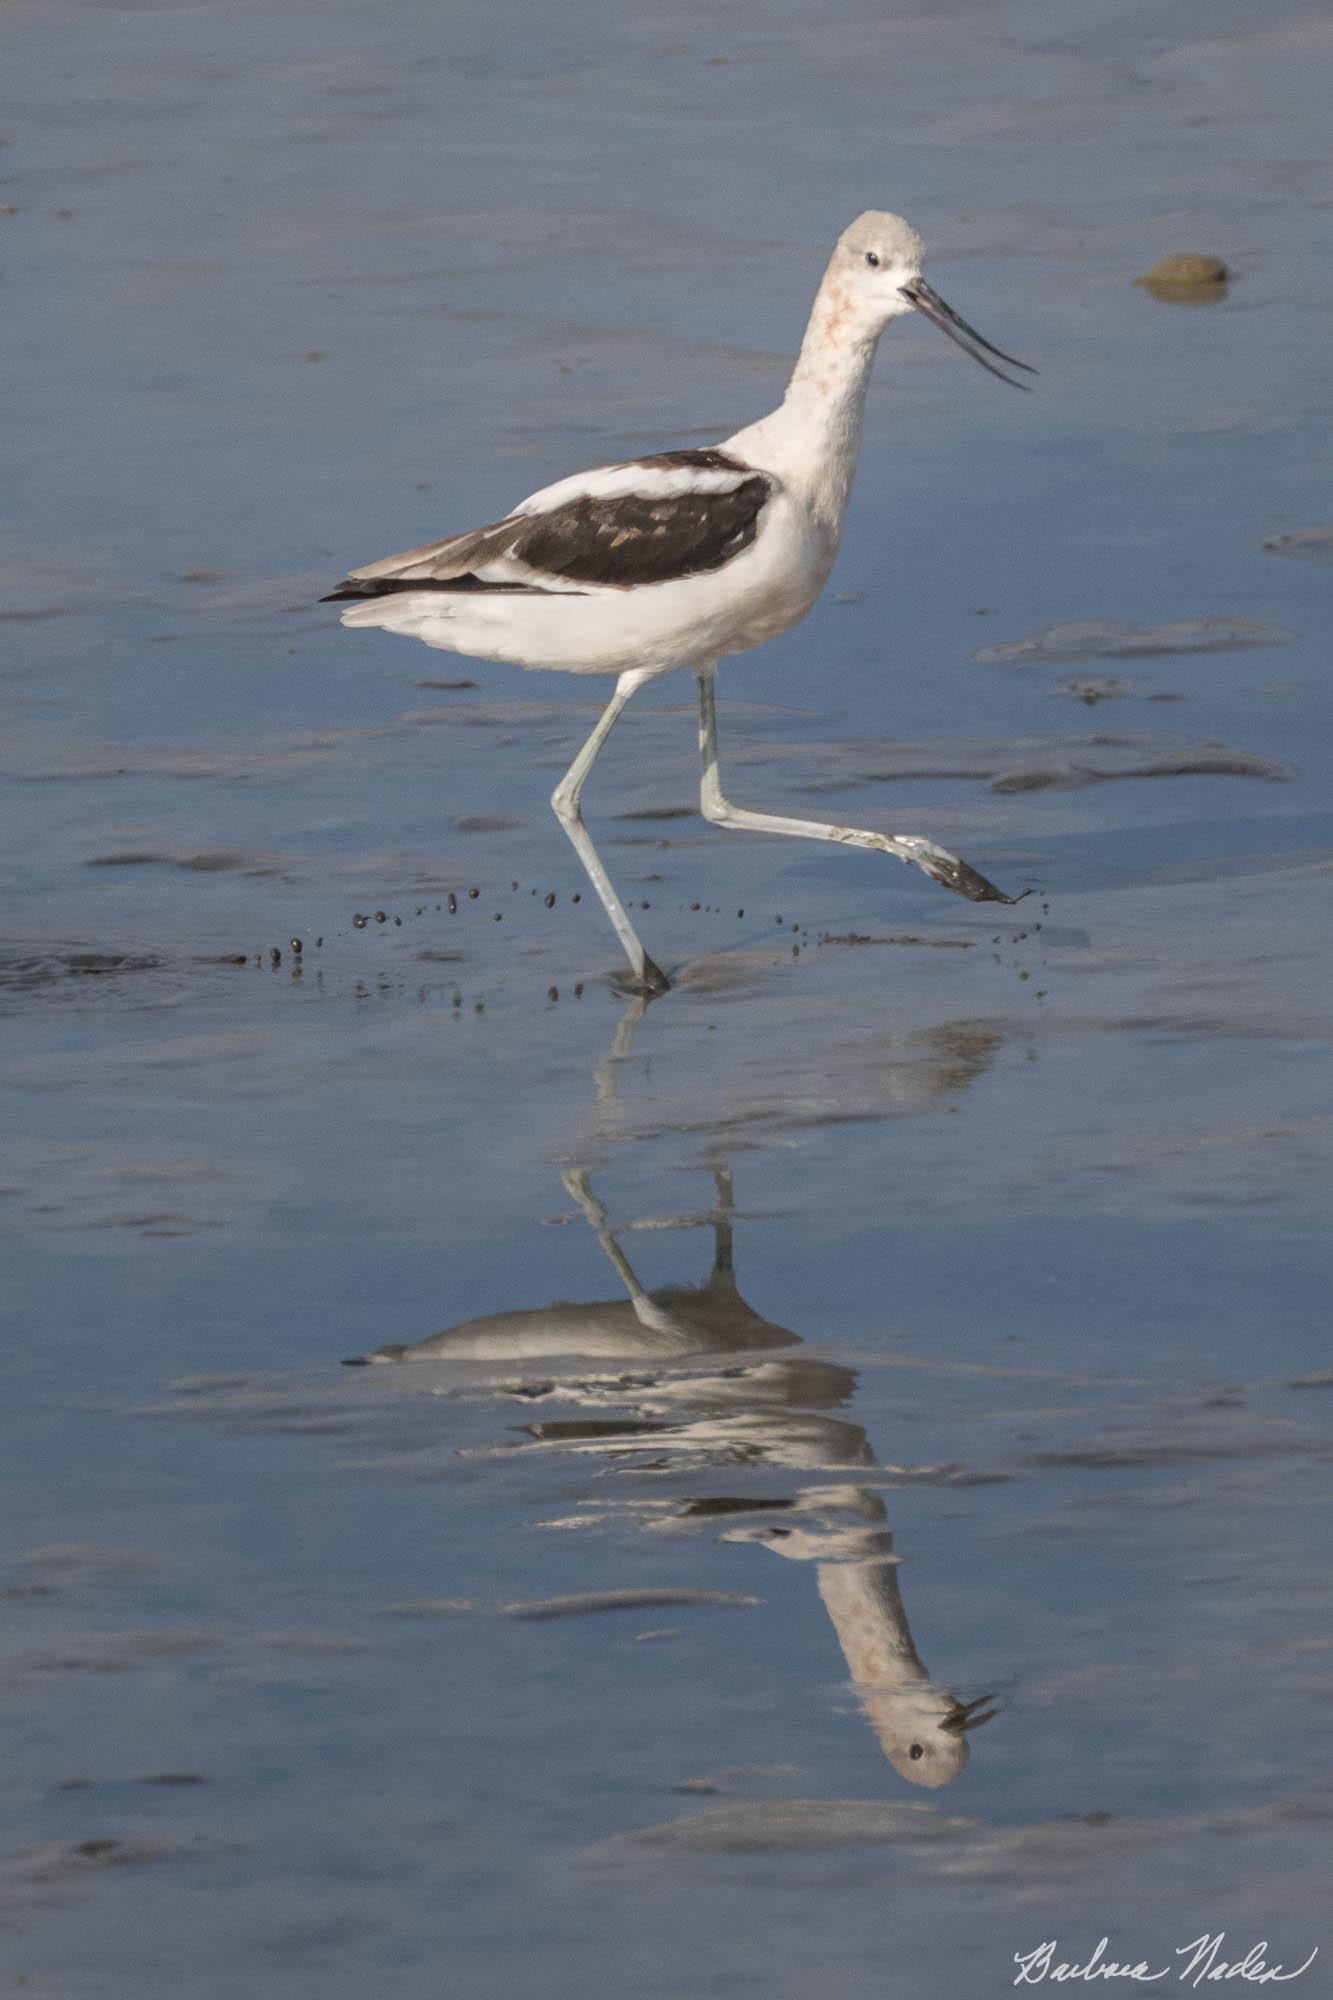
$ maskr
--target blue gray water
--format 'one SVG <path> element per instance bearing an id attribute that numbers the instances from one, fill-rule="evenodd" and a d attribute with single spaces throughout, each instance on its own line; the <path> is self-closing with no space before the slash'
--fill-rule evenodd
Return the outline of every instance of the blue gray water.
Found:
<path id="1" fill-rule="evenodd" d="M 7 10 L 0 230 L 8 256 L 0 986 L 7 1396 L 0 1468 L 0 1959 L 6 1991 L 101 2000 L 275 1996 L 992 1995 L 1044 1938 L 1158 1963 L 1206 1931 L 1309 1970 L 1298 1990 L 1327 1992 L 1333 1598 L 1329 1548 L 1330 786 L 1327 109 L 1333 29 L 1299 1 L 1033 4 L 695 6 L 20 4 Z M 616 946 L 545 807 L 599 691 L 340 631 L 317 597 L 348 565 L 482 519 L 578 464 L 728 432 L 776 398 L 831 237 L 865 205 L 903 210 L 928 238 L 932 282 L 991 338 L 1041 367 L 1039 394 L 1011 395 L 920 322 L 885 337 L 850 530 L 828 596 L 804 626 L 721 676 L 723 763 L 744 800 L 932 835 L 1028 898 L 1011 911 L 965 906 L 887 859 L 723 834 L 696 819 L 690 684 L 664 680 L 636 699 L 588 789 L 588 818 L 676 992 L 644 1012 L 615 992 Z M 1224 299 L 1173 305 L 1131 281 L 1175 250 L 1221 254 L 1234 272 Z M 466 1358 L 340 1366 L 481 1319 Z M 913 1782 L 954 1743 L 952 1782 Z"/>

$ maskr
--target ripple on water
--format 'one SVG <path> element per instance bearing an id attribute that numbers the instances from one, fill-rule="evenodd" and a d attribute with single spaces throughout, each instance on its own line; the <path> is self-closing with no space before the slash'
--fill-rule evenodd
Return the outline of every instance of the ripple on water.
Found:
<path id="1" fill-rule="evenodd" d="M 746 1607 L 761 1604 L 764 1599 L 749 1594 L 699 1587 L 647 1586 L 563 1594 L 542 1599 L 494 1603 L 457 1599 L 430 1599 L 407 1601 L 389 1607 L 394 1616 L 424 1618 L 474 1611 L 520 1621 L 543 1621 L 663 1607 Z"/>
<path id="2" fill-rule="evenodd" d="M 48 943 L 25 945 L 19 942 L 0 949 L 0 1015 L 23 1013 L 52 1004 L 86 1006 L 101 1011 L 118 1003 L 139 1006 L 162 1004 L 185 984 L 182 974 L 160 955 L 152 951 L 128 949 L 98 949 L 80 945 Z"/>
<path id="3" fill-rule="evenodd" d="M 1216 653 L 1284 644 L 1295 636 L 1288 630 L 1258 621 L 1216 618 L 1204 618 L 1147 626 L 1120 619 L 1098 619 L 1063 622 L 1042 627 L 1027 639 L 984 647 L 971 655 L 976 664 L 1016 666 L 1045 662 L 1093 658 L 1144 658 L 1175 655 Z"/>
<path id="4" fill-rule="evenodd" d="M 1232 776 L 1286 783 L 1297 775 L 1290 764 L 1241 749 L 1146 731 L 1099 731 L 1094 733 L 912 741 L 862 739 L 848 742 L 789 745 L 768 754 L 807 760 L 812 774 L 797 788 L 813 792 L 858 785 L 921 779 L 970 779 L 987 781 L 992 792 L 1001 795 L 1049 789 L 1071 790 L 1120 779 Z"/>
<path id="5" fill-rule="evenodd" d="M 1333 524 L 1305 530 L 1297 530 L 1276 534 L 1265 539 L 1260 546 L 1266 551 L 1308 561 L 1324 563 L 1333 562 Z"/>

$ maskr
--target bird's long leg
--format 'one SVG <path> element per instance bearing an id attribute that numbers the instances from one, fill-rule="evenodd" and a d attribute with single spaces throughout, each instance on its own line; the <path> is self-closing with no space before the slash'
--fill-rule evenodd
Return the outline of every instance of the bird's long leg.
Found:
<path id="1" fill-rule="evenodd" d="M 632 925 L 584 825 L 580 808 L 581 788 L 612 728 L 633 692 L 653 675 L 646 670 L 631 670 L 619 675 L 613 697 L 597 724 L 553 794 L 551 805 L 576 851 L 628 957 L 638 989 L 652 996 L 669 990 L 669 981 L 647 954 Z"/>
<path id="2" fill-rule="evenodd" d="M 970 900 L 1010 903 L 1015 901 L 964 861 L 923 837 L 897 835 L 761 813 L 733 806 L 723 795 L 718 770 L 714 682 L 714 665 L 697 667 L 700 707 L 701 811 L 707 820 L 723 827 L 815 839 L 885 852 L 920 867 L 932 879 Z"/>

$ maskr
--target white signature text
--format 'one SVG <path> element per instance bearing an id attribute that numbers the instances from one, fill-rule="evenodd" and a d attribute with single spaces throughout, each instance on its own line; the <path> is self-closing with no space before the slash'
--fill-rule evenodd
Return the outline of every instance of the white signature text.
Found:
<path id="1" fill-rule="evenodd" d="M 1233 1980 L 1259 1984 L 1280 1983 L 1300 1978 L 1319 1953 L 1315 1946 L 1301 1964 L 1288 1970 L 1280 1962 L 1268 1963 L 1269 1944 L 1266 1938 L 1251 1946 L 1242 1956 L 1232 1957 L 1226 1950 L 1226 1932 L 1202 1935 L 1186 1945 L 1176 1947 L 1172 1957 L 1184 1963 L 1153 1968 L 1146 1960 L 1118 1960 L 1110 1956 L 1110 1939 L 1104 1935 L 1085 1960 L 1059 1958 L 1059 1940 L 1046 1940 L 1032 1950 L 1012 1955 L 1018 1970 L 1013 1986 L 1052 1982 L 1113 1980 L 1152 1983 L 1174 1976 L 1175 1981 L 1196 1988 L 1205 1984 Z"/>

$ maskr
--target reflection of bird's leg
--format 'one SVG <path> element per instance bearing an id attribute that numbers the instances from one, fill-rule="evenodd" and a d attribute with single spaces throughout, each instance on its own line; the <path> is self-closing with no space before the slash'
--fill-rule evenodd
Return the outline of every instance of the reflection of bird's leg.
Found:
<path id="1" fill-rule="evenodd" d="M 724 1160 L 718 1159 L 713 1163 L 713 1176 L 716 1204 L 713 1218 L 714 1232 L 714 1278 L 730 1279 L 734 1287 L 733 1218 L 734 1210 L 733 1182 L 730 1170 Z"/>
<path id="2" fill-rule="evenodd" d="M 620 1278 L 636 1317 L 642 1325 L 656 1332 L 680 1333 L 684 1340 L 687 1336 L 675 1318 L 656 1304 L 641 1284 L 608 1224 L 605 1208 L 592 1189 L 588 1170 L 572 1167 L 562 1170 L 562 1182 L 568 1194 L 578 1205 L 596 1236 L 600 1247 Z"/>
<path id="3" fill-rule="evenodd" d="M 567 1167 L 561 1171 L 562 1184 L 566 1192 L 576 1203 L 594 1231 L 599 1232 L 606 1228 L 607 1222 L 605 1207 L 592 1189 L 589 1170 L 581 1167 Z"/>
<path id="4" fill-rule="evenodd" d="M 600 1108 L 617 1102 L 616 1065 L 627 1059 L 631 1051 L 635 1032 L 647 1008 L 649 995 L 633 995 L 619 1022 L 610 1050 L 596 1064 L 594 1078 L 597 1100 Z"/>
<path id="5" fill-rule="evenodd" d="M 807 838 L 880 851 L 919 866 L 930 878 L 970 900 L 1010 903 L 1016 900 L 997 888 L 969 864 L 924 837 L 890 834 L 762 813 L 734 806 L 724 797 L 719 778 L 714 689 L 715 665 L 697 667 L 700 705 L 701 810 L 706 820 L 723 827 Z"/>

